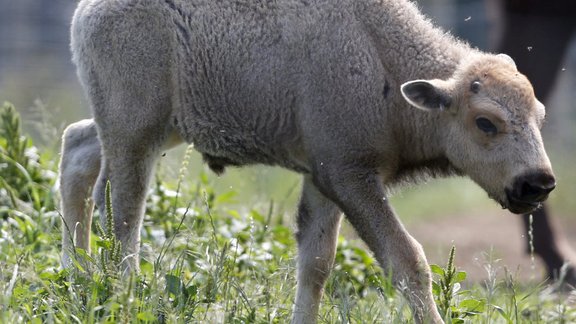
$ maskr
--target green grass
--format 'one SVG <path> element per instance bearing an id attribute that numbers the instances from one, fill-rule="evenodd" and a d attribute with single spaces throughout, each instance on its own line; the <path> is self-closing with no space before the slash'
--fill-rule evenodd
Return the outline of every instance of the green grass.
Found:
<path id="1" fill-rule="evenodd" d="M 233 183 L 221 183 L 222 179 L 206 174 L 201 165 L 190 165 L 189 151 L 180 151 L 179 167 L 161 168 L 150 189 L 142 234 L 141 273 L 127 277 L 122 275 L 117 254 L 117 243 L 108 225 L 94 233 L 91 243 L 92 253 L 76 249 L 72 268 L 60 269 L 61 222 L 55 190 L 56 176 L 56 152 L 41 153 L 21 131 L 18 116 L 10 105 L 6 104 L 0 109 L 0 292 L 0 323 L 289 323 L 295 290 L 296 246 L 291 225 L 287 218 L 297 197 L 300 180 L 292 175 L 265 170 L 262 176 L 246 180 L 246 174 L 232 172 Z M 466 269 L 455 269 L 453 260 L 459 256 L 451 253 L 445 266 L 432 266 L 435 277 L 435 296 L 442 314 L 452 323 L 567 323 L 576 321 L 572 294 L 553 294 L 544 287 L 524 285 L 508 272 L 504 279 L 488 278 L 485 285 L 466 285 Z M 411 316 L 406 302 L 395 290 L 360 242 L 340 237 L 336 264 L 327 284 L 319 319 L 321 323 L 410 323 Z M 265 190 L 267 182 L 283 182 L 280 189 L 268 195 L 254 194 L 255 190 Z M 428 196 L 430 204 L 441 206 L 438 196 Z M 408 192 L 400 200 L 408 199 L 413 193 Z"/>

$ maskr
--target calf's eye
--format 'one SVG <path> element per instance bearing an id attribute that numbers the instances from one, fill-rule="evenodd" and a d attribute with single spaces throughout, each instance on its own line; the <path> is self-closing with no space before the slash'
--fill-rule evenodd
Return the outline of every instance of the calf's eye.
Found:
<path id="1" fill-rule="evenodd" d="M 483 117 L 480 117 L 476 119 L 476 125 L 480 130 L 489 135 L 495 135 L 498 131 L 497 127 L 488 119 Z"/>

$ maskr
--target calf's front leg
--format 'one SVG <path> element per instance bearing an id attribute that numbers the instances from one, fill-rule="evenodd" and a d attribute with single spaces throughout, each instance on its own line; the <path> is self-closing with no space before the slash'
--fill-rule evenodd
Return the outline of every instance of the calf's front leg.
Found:
<path id="1" fill-rule="evenodd" d="M 375 170 L 361 167 L 346 165 L 327 166 L 323 165 L 314 175 L 314 182 L 321 192 L 337 204 L 344 213 L 359 235 L 372 251 L 386 273 L 391 273 L 393 283 L 407 299 L 413 312 L 416 323 L 444 323 L 434 303 L 431 286 L 431 273 L 421 245 L 411 236 L 407 232 L 394 213 L 385 196 L 381 179 Z"/>

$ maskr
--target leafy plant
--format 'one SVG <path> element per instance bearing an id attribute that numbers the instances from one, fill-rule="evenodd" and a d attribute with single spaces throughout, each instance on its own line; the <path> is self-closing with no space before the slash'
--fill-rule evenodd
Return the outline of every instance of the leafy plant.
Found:
<path id="1" fill-rule="evenodd" d="M 464 318 L 482 314 L 486 309 L 486 303 L 485 299 L 477 298 L 470 298 L 459 300 L 459 297 L 469 294 L 469 291 L 461 291 L 461 284 L 466 278 L 466 272 L 457 270 L 454 263 L 456 247 L 452 246 L 449 255 L 447 263 L 444 268 L 434 264 L 430 265 L 432 273 L 438 278 L 433 283 L 433 293 L 436 298 L 436 302 L 440 313 L 447 323 L 464 323 Z"/>
<path id="2" fill-rule="evenodd" d="M 23 208 L 27 203 L 31 203 L 35 209 L 47 208 L 53 208 L 53 197 L 45 194 L 50 193 L 50 188 L 55 178 L 55 173 L 42 168 L 40 159 L 37 148 L 32 145 L 32 141 L 27 137 L 22 134 L 20 118 L 13 105 L 5 102 L 0 108 L 0 203 L 11 206 L 14 208 Z"/>

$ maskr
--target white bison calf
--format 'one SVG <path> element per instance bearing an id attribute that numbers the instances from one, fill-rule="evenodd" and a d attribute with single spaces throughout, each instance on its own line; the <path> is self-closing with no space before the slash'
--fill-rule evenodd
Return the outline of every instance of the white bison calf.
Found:
<path id="1" fill-rule="evenodd" d="M 76 246 L 88 249 L 92 207 L 84 204 L 94 186 L 94 201 L 103 215 L 105 182 L 111 182 L 116 234 L 122 245 L 128 269 L 137 269 L 145 195 L 154 163 L 163 150 L 180 142 L 193 143 L 213 171 L 221 173 L 227 165 L 239 166 L 258 163 L 276 165 L 301 173 L 305 177 L 298 215 L 298 283 L 293 319 L 294 323 L 315 323 L 324 283 L 332 267 L 341 216 L 343 212 L 385 270 L 390 272 L 412 307 L 416 322 L 438 323 L 443 322 L 433 301 L 429 268 L 421 246 L 407 233 L 386 199 L 388 189 L 398 183 L 428 176 L 467 175 L 487 191 L 488 195 L 513 212 L 522 213 L 535 209 L 556 185 L 539 130 L 546 115 L 528 80 L 518 72 L 510 56 L 481 53 L 433 26 L 407 0 L 81 0 L 72 22 L 72 49 L 74 61 L 91 106 L 94 118 L 71 125 L 64 135 L 61 169 L 62 205 L 66 226 L 73 231 Z M 65 265 L 73 240 L 64 229 L 63 242 Z"/>

